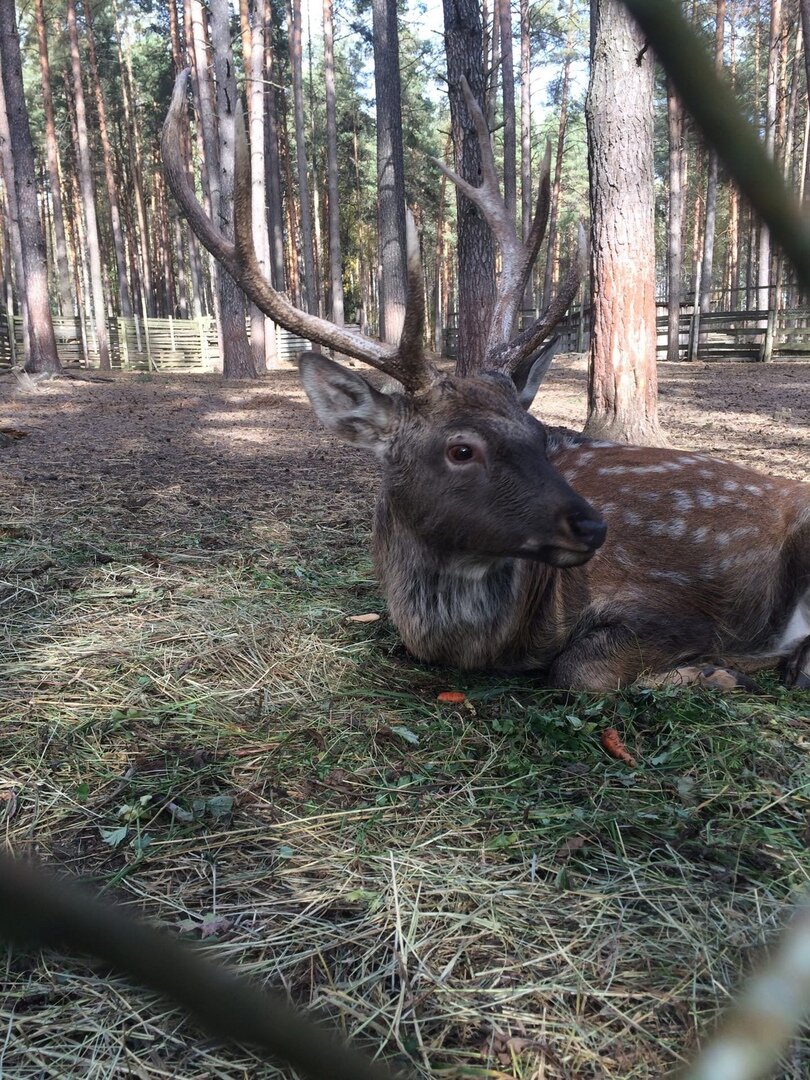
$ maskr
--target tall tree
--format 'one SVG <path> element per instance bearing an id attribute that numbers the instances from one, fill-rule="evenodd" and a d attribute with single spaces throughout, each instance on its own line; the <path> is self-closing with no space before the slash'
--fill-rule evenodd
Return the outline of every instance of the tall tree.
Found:
<path id="1" fill-rule="evenodd" d="M 682 184 L 684 145 L 684 110 L 669 80 L 667 85 L 668 157 L 668 189 L 667 298 L 667 361 L 676 362 L 680 359 L 680 315 L 682 288 L 683 244 L 683 188 Z"/>
<path id="2" fill-rule="evenodd" d="M 91 83 L 95 100 L 96 110 L 103 160 L 117 275 L 120 312 L 123 317 L 132 317 L 133 311 L 128 280 L 117 185 L 111 144 L 108 129 L 107 112 L 98 65 L 91 2 L 86 2 L 83 9 L 85 20 L 85 36 Z"/>
<path id="3" fill-rule="evenodd" d="M 456 371 L 462 375 L 480 370 L 485 359 L 487 339 L 495 302 L 495 263 L 494 240 L 487 225 L 472 202 L 457 187 L 456 192 L 457 222 L 457 294 L 458 344 Z M 473 123 L 466 106 L 462 90 L 462 78 L 466 78 L 474 99 L 485 109 L 484 91 L 485 87 L 481 14 L 477 0 L 443 0 L 448 85 L 454 153 L 455 171 L 468 182 L 477 184 L 481 173 L 481 154 Z"/>
<path id="4" fill-rule="evenodd" d="M 68 316 L 73 310 L 73 295 L 62 204 L 61 176 L 50 68 L 43 0 L 35 0 L 35 14 L 39 51 L 39 65 L 45 126 L 45 137 L 46 159 L 51 199 L 55 256 L 55 273 L 61 313 Z"/>
<path id="5" fill-rule="evenodd" d="M 289 48 L 292 73 L 296 156 L 299 200 L 300 236 L 302 250 L 303 276 L 301 287 L 305 309 L 313 314 L 318 312 L 314 258 L 312 218 L 311 214 L 305 138 L 305 117 L 304 113 L 301 0 L 289 0 L 288 14 L 289 28 Z"/>
<path id="6" fill-rule="evenodd" d="M 75 0 L 67 0 L 67 21 L 71 62 L 73 99 L 75 108 L 77 141 L 76 152 L 90 270 L 90 278 L 95 334 L 99 358 L 99 365 L 102 370 L 110 370 L 111 364 L 100 242 L 96 208 L 92 161 L 82 80 L 82 72 Z"/>
<path id="7" fill-rule="evenodd" d="M 8 122 L 11 153 L 14 164 L 14 185 L 17 202 L 21 253 L 25 278 L 19 286 L 25 289 L 28 318 L 29 346 L 26 362 L 27 371 L 56 372 L 60 367 L 48 297 L 48 281 L 45 243 L 38 207 L 34 153 L 23 85 L 20 46 L 14 0 L 0 0 L 0 76 L 3 86 L 4 110 Z"/>
<path id="8" fill-rule="evenodd" d="M 620 0 L 591 0 L 591 73 L 586 102 L 592 217 L 592 329 L 589 359 L 588 433 L 599 437 L 641 443 L 661 443 L 657 414 L 653 137 L 653 60 L 642 35 Z"/>
<path id="9" fill-rule="evenodd" d="M 323 0 L 324 56 L 326 108 L 327 208 L 329 249 L 330 313 L 332 321 L 342 326 L 344 320 L 344 301 L 340 231 L 336 107 L 333 0 Z"/>
<path id="10" fill-rule="evenodd" d="M 377 125 L 377 161 L 380 318 L 380 335 L 384 341 L 398 343 L 404 321 L 406 297 L 405 219 L 405 194 L 399 50 L 396 0 L 372 0 L 373 22 L 374 68 Z"/>
<path id="11" fill-rule="evenodd" d="M 278 291 L 285 291 L 286 281 L 284 259 L 284 210 L 281 185 L 281 168 L 279 146 L 278 94 L 276 89 L 274 26 L 272 5 L 268 2 L 265 29 L 265 59 L 264 76 L 266 89 L 265 148 L 266 185 L 273 285 Z"/>
<path id="12" fill-rule="evenodd" d="M 496 8 L 501 49 L 503 140 L 503 192 L 507 209 L 514 220 L 516 211 L 516 194 L 517 188 L 516 165 L 516 124 L 514 67 L 511 0 L 496 0 Z"/>
<path id="13" fill-rule="evenodd" d="M 709 155 L 705 210 L 705 224 L 703 238 L 703 251 L 700 275 L 700 282 L 698 302 L 700 314 L 709 312 L 712 283 L 717 212 L 718 162 L 717 152 L 711 149 Z M 725 13 L 725 0 L 716 0 L 715 19 L 715 62 L 718 69 L 722 69 L 723 62 Z"/>
<path id="14" fill-rule="evenodd" d="M 241 107 L 237 92 L 231 41 L 230 10 L 229 0 L 213 0 L 211 7 L 211 38 L 216 89 L 216 115 L 218 178 L 218 223 L 226 236 L 233 240 L 234 160 L 236 111 Z M 222 271 L 217 277 L 220 305 L 219 317 L 223 350 L 223 376 L 228 379 L 255 378 L 258 374 L 254 358 L 247 339 L 245 302 L 243 293 L 227 272 Z"/>
<path id="15" fill-rule="evenodd" d="M 767 70 L 765 129 L 765 146 L 769 156 L 775 157 L 778 98 L 780 43 L 783 30 L 782 21 L 782 0 L 771 0 Z M 760 309 L 770 308 L 772 299 L 770 294 L 771 276 L 771 253 L 770 232 L 764 224 L 760 224 L 759 235 L 757 288 L 756 306 Z"/>

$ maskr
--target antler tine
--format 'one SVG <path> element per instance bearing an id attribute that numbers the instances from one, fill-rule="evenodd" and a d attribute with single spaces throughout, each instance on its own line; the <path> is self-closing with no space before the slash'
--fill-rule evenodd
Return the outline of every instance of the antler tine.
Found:
<path id="1" fill-rule="evenodd" d="M 176 200 L 199 239 L 262 312 L 294 334 L 367 363 L 401 382 L 407 391 L 421 390 L 432 376 L 429 368 L 412 362 L 400 371 L 398 349 L 296 308 L 285 296 L 273 289 L 264 277 L 254 250 L 251 222 L 251 188 L 249 156 L 243 115 L 237 111 L 235 130 L 234 215 L 235 242 L 231 242 L 212 222 L 196 198 L 180 150 L 182 143 L 180 136 L 189 73 L 187 69 L 178 75 L 161 137 L 161 151 L 168 182 Z"/>
<path id="2" fill-rule="evenodd" d="M 427 388 L 440 375 L 434 364 L 425 357 L 423 342 L 425 316 L 424 283 L 418 236 L 413 215 L 407 208 L 406 219 L 407 283 L 408 295 L 405 316 L 397 354 L 398 379 L 413 392 Z"/>
<path id="3" fill-rule="evenodd" d="M 535 354 L 544 340 L 559 322 L 573 301 L 587 265 L 588 247 L 583 226 L 580 224 L 578 230 L 577 252 L 564 282 L 544 313 L 527 329 L 488 354 L 487 367 L 509 374 L 513 373 L 525 359 Z"/>
<path id="4" fill-rule="evenodd" d="M 535 213 L 530 231 L 526 241 L 526 246 L 531 254 L 531 265 L 536 257 L 545 236 L 550 209 L 551 197 L 551 162 L 552 150 L 551 139 L 546 140 L 546 149 L 540 169 L 540 175 Z"/>

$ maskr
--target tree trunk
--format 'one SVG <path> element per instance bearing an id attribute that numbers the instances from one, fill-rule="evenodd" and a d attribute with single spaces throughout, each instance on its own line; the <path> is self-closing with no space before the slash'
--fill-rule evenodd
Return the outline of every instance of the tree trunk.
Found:
<path id="1" fill-rule="evenodd" d="M 771 0 L 766 99 L 765 136 L 765 150 L 772 159 L 775 155 L 779 73 L 780 43 L 782 28 L 782 0 Z M 759 239 L 757 287 L 757 309 L 764 310 L 771 307 L 771 255 L 770 232 L 764 224 L 760 224 Z"/>
<path id="2" fill-rule="evenodd" d="M 62 197 L 60 167 L 51 81 L 46 26 L 44 14 L 43 0 L 35 0 L 35 17 L 38 37 L 40 74 L 42 82 L 42 97 L 45 125 L 46 158 L 50 189 L 53 220 L 55 263 L 55 272 L 61 314 L 70 316 L 74 307 L 74 298 L 68 261 Z"/>
<path id="3" fill-rule="evenodd" d="M 471 202 L 457 188 L 457 290 L 458 346 L 456 370 L 459 375 L 471 374 L 482 369 L 486 353 L 486 344 L 494 307 L 495 293 L 495 263 L 494 240 L 488 227 Z M 477 184 L 480 178 L 480 151 L 472 121 L 467 112 L 461 87 L 461 77 L 465 75 L 475 99 L 481 107 L 485 107 L 481 17 L 476 0 L 443 0 L 449 96 L 454 149 L 455 171 L 470 183 Z"/>
<path id="4" fill-rule="evenodd" d="M 653 174 L 653 57 L 645 48 L 644 37 L 619 0 L 591 0 L 591 74 L 586 103 L 592 219 L 592 328 L 590 352 L 587 434 L 622 441 L 661 444 L 657 415 L 654 195 Z"/>
<path id="5" fill-rule="evenodd" d="M 85 224 L 90 270 L 90 280 L 96 340 L 101 370 L 109 370 L 111 366 L 99 233 L 95 202 L 93 173 L 81 72 L 81 64 L 75 0 L 67 0 L 67 21 L 70 49 L 77 136 L 76 154 Z"/>
<path id="6" fill-rule="evenodd" d="M 395 345 L 399 341 L 404 320 L 406 297 L 405 212 L 404 160 L 402 134 L 401 93 L 396 0 L 373 0 L 374 73 L 376 97 L 377 166 L 377 211 L 379 256 L 380 338 Z"/>
<path id="7" fill-rule="evenodd" d="M 211 5 L 211 37 L 216 88 L 216 115 L 218 138 L 218 224 L 223 233 L 231 240 L 234 235 L 233 215 L 234 179 L 235 112 L 240 106 L 236 86 L 233 57 L 231 49 L 230 8 L 229 0 L 215 0 Z M 223 353 L 223 376 L 227 379 L 255 378 L 258 374 L 247 338 L 245 300 L 242 292 L 225 270 L 218 274 L 218 284 Z"/>
<path id="8" fill-rule="evenodd" d="M 554 283 L 555 253 L 557 242 L 557 226 L 561 193 L 561 176 L 567 127 L 568 102 L 573 40 L 570 30 L 566 39 L 561 81 L 560 111 L 555 159 L 555 167 L 551 191 L 546 260 L 541 305 L 541 310 L 546 310 L 551 302 Z M 568 12 L 569 23 L 573 16 L 573 3 L 569 3 Z"/>
<path id="9" fill-rule="evenodd" d="M 11 155 L 14 165 L 13 181 L 17 203 L 21 252 L 24 274 L 23 286 L 26 298 L 29 348 L 26 358 L 26 370 L 57 372 L 60 367 L 48 298 L 48 277 L 44 237 L 38 209 L 34 152 L 23 86 L 20 49 L 14 0 L 0 0 L 0 75 L 3 85 L 3 101 L 0 105 L 8 121 Z"/>
<path id="10" fill-rule="evenodd" d="M 286 278 L 284 262 L 284 208 L 282 203 L 278 111 L 274 72 L 274 62 L 273 17 L 271 5 L 268 3 L 265 27 L 265 63 L 266 109 L 265 138 L 266 190 L 268 198 L 268 211 L 273 285 L 279 291 L 286 290 Z"/>
<path id="11" fill-rule="evenodd" d="M 305 141 L 305 123 L 303 90 L 301 24 L 301 0 L 291 0 L 288 10 L 289 26 L 289 47 L 292 72 L 295 136 L 301 230 L 300 238 L 303 263 L 303 279 L 301 283 L 303 306 L 309 313 L 317 313 L 317 303 L 313 249 L 313 235 Z"/>
<path id="12" fill-rule="evenodd" d="M 344 299 L 340 234 L 337 140 L 335 73 L 333 33 L 333 0 L 324 0 L 323 7 L 325 81 L 326 107 L 327 214 L 328 218 L 330 295 L 331 303 L 330 317 L 337 325 L 344 325 Z"/>
<path id="13" fill-rule="evenodd" d="M 708 176 L 707 180 L 702 262 L 700 271 L 699 310 L 701 314 L 709 313 L 712 284 L 717 207 L 718 157 L 713 148 L 709 153 Z M 720 72 L 723 67 L 724 28 L 725 12 L 725 0 L 716 0 L 715 57 L 715 64 Z"/>
<path id="14" fill-rule="evenodd" d="M 534 194 L 532 188 L 531 149 L 531 45 L 529 15 L 529 0 L 520 0 L 521 113 L 521 233 L 524 243 L 528 237 L 533 219 L 534 203 Z M 527 299 L 531 294 L 531 282 L 527 286 Z"/>
<path id="15" fill-rule="evenodd" d="M 510 220 L 515 221 L 517 184 L 516 169 L 516 127 L 513 40 L 511 10 L 511 0 L 496 0 L 496 9 L 498 17 L 502 62 L 503 146 L 503 193 Z"/>
<path id="16" fill-rule="evenodd" d="M 133 311 L 128 280 L 117 187 L 114 171 L 112 152 L 108 132 L 106 108 L 99 74 L 92 17 L 92 3 L 85 3 L 84 7 L 86 42 L 91 82 L 94 94 L 110 213 L 110 219 L 117 274 L 120 312 L 123 317 L 128 318 L 132 316 Z"/>
<path id="17" fill-rule="evenodd" d="M 684 127 L 683 108 L 672 87 L 669 83 L 667 89 L 667 104 L 669 147 L 669 184 L 667 266 L 668 270 L 667 353 L 667 361 L 676 362 L 680 359 L 680 313 L 682 288 L 683 234 L 683 190 L 681 186 Z"/>
<path id="18" fill-rule="evenodd" d="M 25 282 L 26 278 L 20 227 L 20 219 L 15 180 L 15 172 L 2 78 L 2 63 L 0 59 L 0 169 L 6 194 L 12 271 L 10 280 L 11 292 L 9 299 L 8 314 L 13 317 L 16 308 L 21 318 L 23 342 L 23 364 L 27 364 L 31 356 L 31 340 Z M 13 324 L 10 329 L 10 338 L 14 340 L 14 329 Z M 15 362 L 19 363 L 19 358 L 15 356 Z"/>

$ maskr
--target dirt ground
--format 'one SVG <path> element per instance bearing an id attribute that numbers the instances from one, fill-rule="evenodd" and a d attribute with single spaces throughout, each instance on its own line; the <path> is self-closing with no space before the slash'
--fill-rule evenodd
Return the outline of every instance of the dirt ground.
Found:
<path id="1" fill-rule="evenodd" d="M 180 375 L 118 375 L 113 382 L 56 381 L 31 392 L 20 391 L 11 376 L 0 378 L 0 426 L 27 433 L 3 450 L 0 483 L 4 498 L 61 499 L 68 482 L 82 490 L 98 483 L 127 494 L 183 483 L 206 499 L 249 511 L 270 501 L 281 513 L 286 499 L 320 502 L 327 518 L 340 511 L 335 501 L 360 496 L 371 506 L 373 465 L 366 456 L 331 439 L 312 415 L 293 370 L 272 373 L 260 383 L 224 385 L 216 376 Z M 660 365 L 660 418 L 671 445 L 715 454 L 761 470 L 805 480 L 810 473 L 810 365 L 798 363 L 752 364 L 697 364 Z M 586 412 L 584 358 L 572 354 L 558 358 L 533 410 L 545 422 L 581 428 Z"/>

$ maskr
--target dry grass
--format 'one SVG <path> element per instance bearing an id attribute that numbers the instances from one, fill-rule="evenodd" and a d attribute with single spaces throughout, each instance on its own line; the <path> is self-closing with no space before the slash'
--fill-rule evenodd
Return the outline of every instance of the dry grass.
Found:
<path id="1" fill-rule="evenodd" d="M 602 699 L 540 692 L 525 681 L 459 676 L 410 663 L 388 623 L 347 625 L 346 614 L 381 609 L 367 556 L 370 475 L 361 459 L 337 449 L 299 414 L 291 384 L 282 377 L 272 390 L 223 389 L 206 379 L 131 381 L 110 388 L 57 386 L 4 406 L 9 422 L 32 433 L 3 454 L 4 680 L 0 690 L 0 818 L 8 845 L 82 875 L 129 907 L 191 938 L 262 983 L 285 987 L 292 999 L 330 1017 L 351 1035 L 424 1077 L 658 1078 L 682 1063 L 808 880 L 810 710 L 807 695 L 784 693 L 774 682 L 765 698 L 638 692 Z M 0 1002 L 0 1075 L 11 1080 L 45 1077 L 264 1077 L 292 1075 L 206 1038 L 169 1007 L 90 964 L 50 955 L 5 957 Z M 597 733 L 618 726 L 641 766 L 633 771 L 603 755 Z M 805 1040 L 779 1074 L 797 1080 L 810 1074 L 810 1045 Z M 438 706 L 435 693 L 452 686 L 468 694 L 462 707 Z M 164 427 L 173 442 L 158 449 Z"/>

